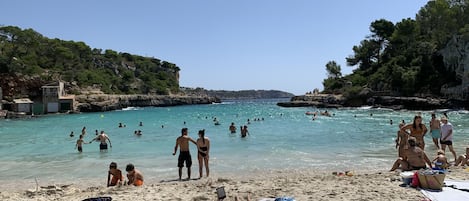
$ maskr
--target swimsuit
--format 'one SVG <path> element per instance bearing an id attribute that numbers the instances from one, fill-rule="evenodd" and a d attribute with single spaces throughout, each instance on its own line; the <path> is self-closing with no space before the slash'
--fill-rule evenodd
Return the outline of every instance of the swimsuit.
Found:
<path id="1" fill-rule="evenodd" d="M 78 151 L 81 152 L 82 152 L 82 146 L 78 146 Z"/>
<path id="2" fill-rule="evenodd" d="M 415 170 L 426 169 L 426 166 L 420 166 L 422 167 L 414 166 L 410 166 L 411 170 Z"/>
<path id="3" fill-rule="evenodd" d="M 445 141 L 441 141 L 440 139 L 440 143 L 443 144 L 448 145 L 452 145 L 452 141 L 449 140 Z"/>
<path id="4" fill-rule="evenodd" d="M 136 179 L 133 184 L 136 186 L 142 186 L 143 184 L 143 180 L 137 179 Z"/>
<path id="5" fill-rule="evenodd" d="M 192 163 L 191 156 L 189 151 L 180 151 L 180 153 L 178 159 L 178 167 L 182 168 L 183 166 L 184 168 L 184 160 L 187 168 L 191 167 Z"/>
<path id="6" fill-rule="evenodd" d="M 441 136 L 440 129 L 435 129 L 431 131 L 432 138 L 441 138 Z"/>
<path id="7" fill-rule="evenodd" d="M 100 150 L 104 150 L 108 149 L 107 144 L 105 143 L 101 143 L 100 146 Z"/>
<path id="8" fill-rule="evenodd" d="M 206 153 L 198 151 L 199 155 L 203 156 L 201 157 L 206 157 Z M 201 147 L 199 148 L 203 151 L 207 151 L 209 149 L 206 147 Z"/>

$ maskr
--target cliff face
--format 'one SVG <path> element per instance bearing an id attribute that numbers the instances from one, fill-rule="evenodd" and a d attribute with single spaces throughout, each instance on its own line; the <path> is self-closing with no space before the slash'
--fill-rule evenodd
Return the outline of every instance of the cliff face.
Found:
<path id="1" fill-rule="evenodd" d="M 221 101 L 218 99 L 213 97 L 203 96 L 189 96 L 167 95 L 112 95 L 99 94 L 95 95 L 80 95 L 76 96 L 76 99 L 79 103 L 76 110 L 83 112 L 98 112 L 115 110 L 120 109 L 127 107 L 136 107 L 159 106 L 175 106 L 179 105 L 200 104 L 205 104 L 218 103 Z"/>
<path id="2" fill-rule="evenodd" d="M 469 86 L 469 38 L 461 36 L 454 36 L 447 44 L 445 48 L 438 52 L 443 56 L 443 61 L 446 68 L 452 70 L 456 71 L 456 77 L 461 80 L 461 85 L 457 86 L 449 86 L 443 85 L 441 88 L 441 93 L 448 97 L 464 100 L 468 98 Z"/>

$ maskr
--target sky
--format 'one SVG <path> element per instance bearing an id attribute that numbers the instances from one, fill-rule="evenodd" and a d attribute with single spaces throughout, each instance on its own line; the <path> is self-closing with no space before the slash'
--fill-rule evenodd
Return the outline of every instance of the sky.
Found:
<path id="1" fill-rule="evenodd" d="M 23 29 L 31 28 L 49 38 L 57 38 L 69 41 L 82 41 L 92 48 L 107 49 L 156 58 L 173 63 L 180 67 L 180 87 L 199 87 L 215 90 L 279 90 L 301 95 L 316 88 L 323 90 L 322 81 L 328 77 L 325 66 L 328 61 L 336 61 L 341 67 L 343 75 L 350 74 L 356 67 L 347 66 L 345 58 L 354 54 L 352 48 L 370 35 L 369 27 L 372 22 L 379 19 L 385 19 L 394 23 L 406 18 L 414 19 L 419 10 L 426 4 L 427 0 L 190 0 L 82 0 L 78 1 L 48 0 L 35 1 L 23 0 L 8 1 L 0 0 L 0 26 L 17 26 Z"/>

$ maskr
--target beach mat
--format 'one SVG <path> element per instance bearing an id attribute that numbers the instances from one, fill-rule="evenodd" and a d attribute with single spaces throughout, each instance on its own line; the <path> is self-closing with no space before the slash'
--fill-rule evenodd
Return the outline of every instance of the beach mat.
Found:
<path id="1" fill-rule="evenodd" d="M 420 190 L 422 194 L 428 198 L 433 201 L 468 201 L 469 199 L 469 181 L 461 181 L 449 180 L 445 180 L 445 187 L 443 187 L 441 191 L 425 189 Z"/>

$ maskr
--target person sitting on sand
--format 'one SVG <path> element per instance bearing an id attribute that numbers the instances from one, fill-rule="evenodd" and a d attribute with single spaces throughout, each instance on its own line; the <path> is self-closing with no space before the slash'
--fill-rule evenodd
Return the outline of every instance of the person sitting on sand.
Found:
<path id="1" fill-rule="evenodd" d="M 466 147 L 466 154 L 464 155 L 460 155 L 456 161 L 455 162 L 455 166 L 462 165 L 460 166 L 469 165 L 469 147 Z"/>
<path id="2" fill-rule="evenodd" d="M 122 185 L 123 179 L 122 173 L 120 169 L 117 169 L 117 165 L 115 162 L 111 162 L 110 166 L 109 167 L 107 183 L 107 187 L 111 186 Z M 111 177 L 112 175 L 112 179 Z"/>
<path id="3" fill-rule="evenodd" d="M 440 169 L 441 170 L 446 169 L 449 165 L 449 164 L 445 155 L 445 152 L 441 149 L 437 151 L 437 157 L 431 161 L 434 162 L 435 166 L 436 169 Z"/>
<path id="4" fill-rule="evenodd" d="M 126 167 L 128 181 L 127 184 L 129 185 L 133 184 L 135 186 L 142 186 L 143 184 L 143 176 L 140 171 L 136 170 L 133 164 L 128 164 Z"/>
<path id="5" fill-rule="evenodd" d="M 425 153 L 421 148 L 416 145 L 416 141 L 415 137 L 409 137 L 408 139 L 409 149 L 405 150 L 404 156 L 397 159 L 393 165 L 393 166 L 390 171 L 393 171 L 399 168 L 405 171 L 414 170 L 425 169 L 426 167 L 426 163 L 431 169 L 432 165 L 431 162 Z"/>

